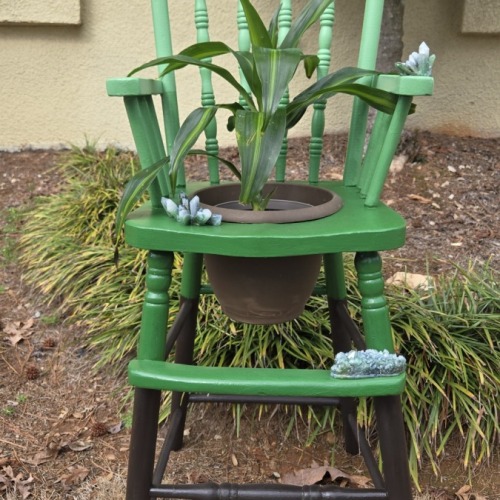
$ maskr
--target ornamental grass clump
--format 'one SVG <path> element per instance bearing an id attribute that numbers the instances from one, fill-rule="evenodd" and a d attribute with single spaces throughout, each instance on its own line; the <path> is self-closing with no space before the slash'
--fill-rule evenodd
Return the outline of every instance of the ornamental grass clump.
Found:
<path id="1" fill-rule="evenodd" d="M 407 387 L 404 398 L 404 411 L 412 446 L 410 446 L 414 477 L 417 466 L 426 457 L 432 457 L 431 462 L 437 472 L 437 464 L 434 460 L 444 455 L 446 446 L 453 436 L 460 435 L 463 441 L 463 460 L 465 466 L 480 463 L 490 458 L 500 435 L 498 392 L 500 385 L 500 295 L 498 291 L 499 274 L 486 263 L 481 269 L 471 265 L 467 269 L 456 265 L 453 272 L 436 278 L 436 290 L 423 297 L 420 292 L 412 291 L 401 293 L 400 289 L 389 289 L 391 316 L 399 351 L 408 361 L 407 376 Z"/>
<path id="2" fill-rule="evenodd" d="M 100 153 L 90 144 L 83 148 L 73 148 L 57 168 L 61 173 L 64 180 L 60 191 L 55 195 L 36 198 L 35 206 L 27 213 L 20 245 L 20 260 L 25 269 L 24 278 L 43 292 L 48 302 L 59 310 L 62 315 L 67 315 L 86 326 L 89 337 L 80 340 L 82 344 L 91 343 L 103 349 L 102 365 L 110 363 L 123 368 L 123 360 L 133 351 L 138 330 L 138 312 L 141 306 L 145 268 L 145 253 L 128 247 L 123 248 L 121 266 L 116 268 L 110 255 L 110 247 L 117 206 L 122 189 L 130 175 L 138 171 L 138 163 L 133 155 L 110 149 Z"/>
<path id="3" fill-rule="evenodd" d="M 500 304 L 498 272 L 488 265 L 477 265 L 464 268 L 450 264 L 452 271 L 435 279 L 435 287 L 427 292 L 391 285 L 386 288 L 397 352 L 407 359 L 407 384 L 403 399 L 405 419 L 409 434 L 412 475 L 417 478 L 419 464 L 428 459 L 439 471 L 439 461 L 453 438 L 461 440 L 464 465 L 471 466 L 491 458 L 500 434 L 498 398 L 500 355 Z M 66 180 L 56 195 L 39 198 L 32 209 L 26 212 L 20 254 L 26 280 L 35 285 L 60 311 L 83 325 L 86 335 L 77 341 L 99 350 L 99 366 L 112 366 L 122 370 L 135 350 L 144 290 L 145 260 L 144 252 L 124 246 L 118 269 L 113 262 L 112 230 L 119 197 L 126 180 L 139 168 L 132 155 L 110 150 L 100 153 L 89 147 L 73 150 L 60 167 Z M 291 322 L 272 326 L 250 325 L 232 322 L 222 311 L 213 295 L 202 295 L 198 319 L 199 335 L 196 340 L 195 356 L 198 362 L 218 366 L 229 365 L 275 367 L 309 367 L 329 369 L 333 362 L 329 332 L 328 305 L 322 296 L 312 296 L 301 317 Z M 360 316 L 360 303 L 352 259 L 346 258 L 346 275 L 350 312 L 357 321 Z M 176 255 L 171 291 L 171 319 L 178 310 L 181 259 Z M 316 433 L 332 423 L 333 417 L 310 410 L 306 417 Z M 358 417 L 369 429 L 373 415 L 368 406 L 361 404 Z"/>

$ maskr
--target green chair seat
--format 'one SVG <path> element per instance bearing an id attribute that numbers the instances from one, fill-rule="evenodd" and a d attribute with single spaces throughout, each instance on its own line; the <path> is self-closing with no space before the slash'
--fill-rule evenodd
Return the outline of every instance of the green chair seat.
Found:
<path id="1" fill-rule="evenodd" d="M 248 224 L 224 223 L 219 227 L 205 226 L 183 226 L 168 217 L 162 208 L 152 209 L 150 205 L 146 205 L 132 213 L 126 223 L 126 241 L 134 247 L 160 251 L 167 250 L 180 252 L 207 253 L 245 257 L 275 257 L 287 255 L 325 254 L 334 252 L 373 251 L 387 250 L 401 247 L 404 243 L 406 225 L 404 219 L 396 212 L 382 203 L 375 207 L 366 207 L 357 188 L 344 186 L 340 183 L 326 182 L 319 185 L 333 190 L 342 198 L 344 205 L 340 211 L 330 216 L 318 220 L 288 224 Z M 200 185 L 195 183 L 193 190 L 199 189 Z"/>

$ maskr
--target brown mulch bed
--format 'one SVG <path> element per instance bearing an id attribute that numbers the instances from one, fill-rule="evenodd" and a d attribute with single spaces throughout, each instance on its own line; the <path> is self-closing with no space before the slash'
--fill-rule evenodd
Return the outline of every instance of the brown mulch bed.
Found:
<path id="1" fill-rule="evenodd" d="M 59 189 L 59 173 L 52 168 L 65 152 L 47 151 L 24 151 L 16 153 L 0 153 L 0 422 L 0 498 L 20 498 L 51 499 L 122 498 L 129 433 L 126 425 L 130 407 L 120 405 L 124 392 L 119 380 L 105 373 L 92 373 L 92 367 L 97 355 L 81 349 L 76 342 L 85 333 L 76 325 L 67 324 L 45 305 L 44 298 L 22 284 L 22 272 L 14 257 L 16 236 L 22 229 L 18 219 L 11 217 L 11 212 L 32 202 L 36 196 L 53 193 Z M 404 268 L 418 273 L 447 271 L 451 262 L 466 266 L 472 260 L 481 264 L 489 261 L 497 270 L 500 248 L 498 195 L 500 188 L 499 139 L 482 139 L 439 135 L 424 132 L 407 134 L 384 192 L 384 200 L 404 215 L 408 222 L 407 245 L 389 255 L 398 259 L 388 259 L 388 273 Z M 236 436 L 232 416 L 225 406 L 214 410 L 200 409 L 188 421 L 185 452 L 175 455 L 173 473 L 187 480 L 273 480 L 293 470 L 332 460 L 331 447 L 335 448 L 334 460 L 344 472 L 362 479 L 365 473 L 359 460 L 345 457 L 332 434 L 326 434 L 310 446 L 305 445 L 305 429 L 299 424 L 286 441 L 277 438 L 285 428 L 280 420 L 258 421 L 248 412 L 243 416 L 241 436 Z M 478 466 L 469 479 L 459 460 L 460 446 L 458 441 L 442 464 L 442 476 L 438 479 L 425 467 L 422 476 L 422 484 L 429 493 L 428 498 L 493 499 L 500 489 L 497 464 Z M 339 177 L 346 137 L 327 137 L 324 159 L 326 177 Z M 292 176 L 298 176 L 307 166 L 307 144 L 294 138 L 291 142 Z M 199 177 L 199 169 L 190 166 L 190 176 Z M 467 484 L 472 484 L 472 489 L 462 489 L 459 497 L 453 495 Z M 10 493 L 1 490 L 6 484 Z"/>

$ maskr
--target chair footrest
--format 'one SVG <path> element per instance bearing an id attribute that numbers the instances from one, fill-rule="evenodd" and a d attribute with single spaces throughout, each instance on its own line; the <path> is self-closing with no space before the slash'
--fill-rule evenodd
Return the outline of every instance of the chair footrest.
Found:
<path id="1" fill-rule="evenodd" d="M 399 375 L 352 379 L 339 379 L 331 377 L 329 370 L 297 369 L 251 368 L 211 367 L 169 363 L 161 361 L 141 360 L 134 360 L 130 362 L 128 370 L 130 382 L 133 386 L 150 389 L 197 393 L 267 396 L 352 397 L 382 396 L 397 395 L 403 392 L 406 377 L 405 373 Z"/>
<path id="2" fill-rule="evenodd" d="M 278 484 L 252 484 L 248 485 L 230 484 L 215 484 L 207 483 L 192 485 L 163 485 L 151 488 L 150 493 L 155 498 L 167 498 L 198 499 L 215 498 L 223 500 L 229 500 L 237 498 L 243 500 L 273 500 L 277 498 L 285 500 L 353 500 L 387 499 L 388 495 L 386 491 L 375 489 L 358 489 L 344 488 L 328 485 L 297 486 Z"/>

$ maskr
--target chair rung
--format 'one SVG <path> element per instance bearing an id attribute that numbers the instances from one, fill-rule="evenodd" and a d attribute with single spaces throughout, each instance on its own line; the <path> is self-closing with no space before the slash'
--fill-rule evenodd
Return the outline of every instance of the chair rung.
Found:
<path id="1" fill-rule="evenodd" d="M 342 379 L 332 378 L 328 370 L 255 368 L 212 367 L 178 364 L 160 361 L 142 360 L 132 360 L 129 365 L 129 380 L 132 385 L 143 388 L 195 393 L 271 396 L 348 397 L 386 396 L 402 394 L 405 382 L 405 374 L 356 379 Z"/>
<path id="2" fill-rule="evenodd" d="M 273 500 L 277 498 L 281 500 L 363 500 L 388 499 L 387 491 L 372 489 L 358 489 L 344 488 L 328 485 L 299 486 L 279 484 L 252 484 L 248 485 L 232 484 L 208 484 L 182 485 L 163 485 L 151 488 L 150 493 L 155 498 L 201 499 L 210 498 L 225 499 L 229 500 L 236 498 L 240 500 Z"/>

